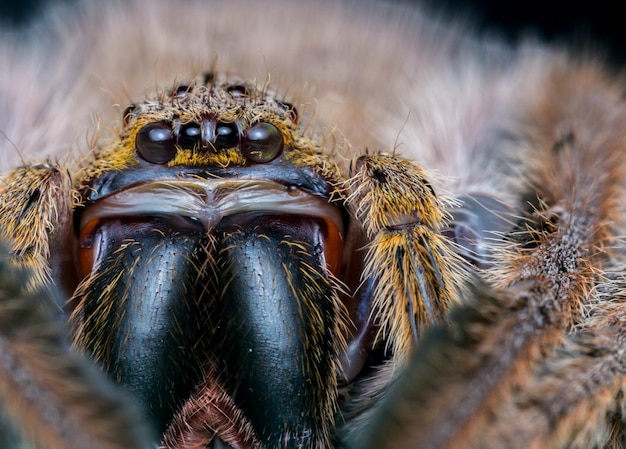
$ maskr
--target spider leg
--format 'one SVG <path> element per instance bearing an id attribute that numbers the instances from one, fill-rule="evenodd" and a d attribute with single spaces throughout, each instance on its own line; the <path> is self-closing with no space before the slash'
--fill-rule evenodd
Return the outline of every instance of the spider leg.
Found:
<path id="1" fill-rule="evenodd" d="M 357 220 L 362 224 L 369 241 L 362 280 L 376 284 L 373 291 L 372 321 L 380 329 L 378 337 L 387 341 L 398 362 L 407 356 L 427 326 L 446 322 L 446 313 L 459 296 L 459 289 L 463 279 L 458 264 L 462 262 L 453 252 L 440 231 L 447 222 L 446 201 L 436 196 L 423 170 L 411 162 L 387 155 L 379 154 L 360 157 L 358 161 L 356 173 L 351 179 L 352 192 L 348 202 L 354 210 Z"/>
<path id="2" fill-rule="evenodd" d="M 618 240 L 620 223 L 623 219 L 621 186 L 624 175 L 622 131 L 625 115 L 619 88 L 597 72 L 556 64 L 536 100 L 526 112 L 524 125 L 519 127 L 516 169 L 520 199 L 530 199 L 525 211 L 521 200 L 518 226 L 503 240 L 496 252 L 496 265 L 485 273 L 495 289 L 476 281 L 466 305 L 452 313 L 453 328 L 429 333 L 413 358 L 401 385 L 380 410 L 379 433 L 360 447 L 473 448 L 587 448 L 605 444 L 609 432 L 594 432 L 594 425 L 614 413 L 624 377 L 622 348 L 623 324 L 612 315 L 614 326 L 605 321 L 585 319 L 585 309 L 602 301 L 599 286 L 606 280 L 606 271 L 618 256 L 612 248 Z M 586 334 L 570 334 L 586 324 Z"/>
<path id="3" fill-rule="evenodd" d="M 626 329 L 623 324 L 626 317 L 624 305 L 624 279 L 615 279 L 601 289 L 599 300 L 590 317 L 585 320 L 580 330 L 570 333 L 554 352 L 550 353 L 542 363 L 534 369 L 526 390 L 518 394 L 515 402 L 508 405 L 499 416 L 497 424 L 489 433 L 495 441 L 505 441 L 510 448 L 516 446 L 507 442 L 517 439 L 516 425 L 526 430 L 528 437 L 526 447 L 539 448 L 549 447 L 586 448 L 594 447 L 623 448 L 623 393 L 626 362 L 623 352 L 626 335 Z"/>
<path id="4" fill-rule="evenodd" d="M 0 226 L 2 239 L 10 243 L 11 264 L 30 269 L 32 273 L 26 286 L 27 290 L 32 291 L 49 284 L 53 278 L 63 284 L 74 281 L 74 270 L 71 256 L 73 245 L 72 201 L 71 180 L 69 174 L 60 167 L 45 164 L 17 168 L 3 176 L 0 181 Z"/>
<path id="5" fill-rule="evenodd" d="M 134 409 L 91 363 L 71 351 L 63 314 L 59 313 L 69 295 L 59 293 L 65 282 L 74 282 L 72 203 L 71 179 L 68 173 L 60 167 L 45 164 L 21 167 L 5 175 L 0 182 L 0 224 L 2 240 L 8 242 L 8 248 L 2 248 L 0 259 L 0 398 L 8 413 L 20 426 L 23 437 L 43 448 L 57 449 L 84 448 L 147 448 L 147 432 Z M 62 285 L 54 286 L 51 279 L 59 281 Z"/>
<path id="6" fill-rule="evenodd" d="M 109 384 L 102 373 L 90 362 L 70 350 L 63 323 L 44 299 L 51 295 L 50 289 L 42 288 L 32 291 L 24 291 L 24 285 L 31 285 L 30 269 L 16 269 L 3 250 L 0 254 L 0 404 L 6 407 L 6 412 L 19 426 L 24 438 L 40 448 L 53 449 L 82 449 L 87 448 L 114 449 L 147 448 L 147 430 L 141 421 L 139 413 L 116 388 Z"/>

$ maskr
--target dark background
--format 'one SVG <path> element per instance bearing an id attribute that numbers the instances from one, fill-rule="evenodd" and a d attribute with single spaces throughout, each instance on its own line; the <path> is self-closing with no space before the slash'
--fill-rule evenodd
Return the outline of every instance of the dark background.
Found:
<path id="1" fill-rule="evenodd" d="M 425 0 L 433 8 L 449 16 L 467 18 L 482 32 L 499 36 L 513 43 L 521 36 L 530 34 L 548 42 L 565 42 L 587 49 L 602 48 L 610 62 L 623 66 L 626 62 L 626 0 L 599 0 L 587 3 L 577 3 L 573 1 L 553 0 Z M 73 0 L 0 0 L 0 27 L 5 27 L 11 24 L 23 24 L 36 17 L 45 3 L 52 1 L 62 1 L 69 2 Z M 390 0 L 409 3 L 416 0 Z"/>

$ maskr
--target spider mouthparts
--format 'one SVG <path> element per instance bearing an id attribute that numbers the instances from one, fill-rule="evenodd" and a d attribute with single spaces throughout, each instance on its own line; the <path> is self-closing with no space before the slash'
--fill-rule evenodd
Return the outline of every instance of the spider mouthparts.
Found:
<path id="1" fill-rule="evenodd" d="M 299 215 L 266 215 L 250 212 L 224 218 L 209 235 L 201 224 L 179 216 L 127 217 L 99 217 L 98 231 L 92 231 L 96 247 L 92 252 L 93 271 L 87 275 L 77 294 L 77 315 L 82 317 L 81 345 L 89 350 L 110 375 L 138 397 L 161 434 L 185 409 L 196 414 L 213 406 L 200 394 L 205 391 L 232 405 L 223 428 L 219 422 L 205 422 L 189 431 L 196 434 L 217 434 L 225 443 L 235 447 L 252 447 L 245 442 L 258 440 L 262 447 L 318 447 L 326 442 L 336 404 L 337 363 L 343 329 L 339 302 L 328 274 L 329 267 L 338 266 L 341 255 L 326 249 L 326 243 L 339 241 L 333 220 Z M 234 421 L 249 424 L 249 431 L 229 429 Z M 179 441 L 165 447 L 188 447 Z M 230 440 L 223 435 L 234 432 Z"/>

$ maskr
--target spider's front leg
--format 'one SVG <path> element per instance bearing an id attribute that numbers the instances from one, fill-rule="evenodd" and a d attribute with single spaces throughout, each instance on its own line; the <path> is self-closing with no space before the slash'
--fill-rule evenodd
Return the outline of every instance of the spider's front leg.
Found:
<path id="1" fill-rule="evenodd" d="M 610 271 L 623 272 L 623 256 L 624 196 L 622 188 L 626 166 L 623 155 L 623 124 L 626 118 L 621 89 L 607 82 L 604 74 L 556 65 L 535 103 L 525 111 L 523 122 L 517 124 L 515 151 L 509 154 L 519 188 L 517 224 L 496 249 L 496 265 L 488 270 L 491 286 L 476 282 L 467 296 L 470 301 L 452 314 L 455 329 L 429 334 L 407 368 L 405 381 L 380 412 L 379 433 L 367 442 L 353 447 L 450 449 L 457 448 L 562 448 L 621 447 L 624 403 L 623 394 L 626 360 L 624 356 L 623 279 Z"/>
<path id="2" fill-rule="evenodd" d="M 354 444 L 376 423 L 376 412 L 389 391 L 389 386 L 401 373 L 425 330 L 435 324 L 446 325 L 448 309 L 459 300 L 465 281 L 463 260 L 453 252 L 451 244 L 443 234 L 452 217 L 447 209 L 454 203 L 436 195 L 429 181 L 427 172 L 411 162 L 385 153 L 361 156 L 353 163 L 345 194 L 347 208 L 352 218 L 346 244 L 352 257 L 346 281 L 352 293 L 348 306 L 354 327 L 347 352 L 350 367 L 357 358 L 354 354 L 366 347 L 366 357 L 373 361 L 348 385 L 340 390 L 340 415 L 337 420 L 339 447 L 362 447 L 362 443 Z"/>
<path id="3" fill-rule="evenodd" d="M 69 263 L 73 260 L 72 188 L 69 174 L 60 167 L 44 164 L 21 167 L 4 175 L 0 181 L 0 240 L 8 245 L 0 247 L 0 405 L 19 427 L 29 429 L 25 438 L 43 448 L 57 449 L 146 447 L 146 433 L 137 413 L 92 364 L 70 350 L 63 317 L 59 312 L 66 300 L 51 280 L 56 280 L 62 284 L 75 276 L 75 267 Z M 0 422 L 0 433 L 5 431 Z"/>
<path id="4" fill-rule="evenodd" d="M 436 195 L 427 178 L 427 173 L 411 162 L 386 154 L 361 156 L 356 163 L 356 173 L 351 179 L 351 195 L 348 201 L 352 205 L 357 219 L 362 225 L 369 241 L 362 278 L 365 284 L 373 287 L 373 301 L 371 318 L 379 330 L 377 336 L 387 341 L 398 363 L 403 362 L 424 330 L 431 325 L 445 323 L 447 311 L 458 300 L 463 279 L 461 258 L 457 257 L 441 232 L 451 217 L 446 210 L 452 204 Z"/>
<path id="5" fill-rule="evenodd" d="M 61 167 L 50 164 L 24 165 L 4 175 L 0 180 L 0 237 L 10 243 L 10 261 L 14 266 L 28 269 L 32 273 L 26 286 L 30 292 L 49 284 L 52 278 L 62 283 L 75 280 L 72 255 L 73 244 L 72 239 L 72 187 L 69 173 Z"/>

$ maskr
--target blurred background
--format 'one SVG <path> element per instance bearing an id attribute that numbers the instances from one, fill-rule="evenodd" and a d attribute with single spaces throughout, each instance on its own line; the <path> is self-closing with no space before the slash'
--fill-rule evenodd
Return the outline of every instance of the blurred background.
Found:
<path id="1" fill-rule="evenodd" d="M 522 36 L 532 35 L 544 41 L 559 43 L 564 42 L 591 51 L 602 48 L 610 62 L 617 65 L 626 64 L 626 2 L 619 0 L 597 0 L 593 2 L 575 2 L 563 0 L 421 0 L 436 12 L 445 16 L 466 19 L 475 25 L 480 32 L 498 36 L 513 43 Z M 45 4 L 53 1 L 60 2 L 71 2 L 75 0 L 0 0 L 0 27 L 24 24 L 38 16 Z M 416 0 L 385 0 L 397 3 L 417 3 Z"/>

